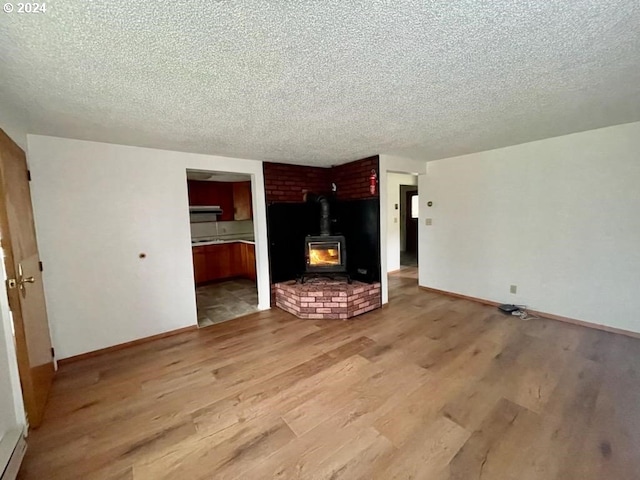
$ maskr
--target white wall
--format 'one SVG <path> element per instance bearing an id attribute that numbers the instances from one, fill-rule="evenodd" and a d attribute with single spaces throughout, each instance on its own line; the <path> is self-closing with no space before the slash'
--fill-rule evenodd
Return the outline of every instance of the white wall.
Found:
<path id="1" fill-rule="evenodd" d="M 392 271 L 388 264 L 388 258 L 387 233 L 389 223 L 393 221 L 388 213 L 389 197 L 389 182 L 388 178 L 390 173 L 406 173 L 414 175 L 424 175 L 426 172 L 426 161 L 413 159 L 391 155 L 381 154 L 379 157 L 379 187 L 380 201 L 381 261 L 381 281 L 382 303 L 388 303 L 388 283 L 387 272 Z M 419 226 L 418 231 L 419 239 L 421 234 L 421 229 Z"/>
<path id="2" fill-rule="evenodd" d="M 2 105 L 0 108 L 0 128 L 17 144 L 25 151 L 27 150 L 27 135 L 26 120 L 23 115 L 10 108 L 6 105 Z"/>
<path id="3" fill-rule="evenodd" d="M 640 333 L 640 189 L 640 123 L 631 123 L 479 153 L 430 162 L 426 179 L 419 184 L 429 193 L 421 196 L 420 285 L 499 302 L 525 304 L 535 310 Z M 434 219 L 432 227 L 423 227 L 429 199 L 435 202 L 428 215 Z M 511 284 L 517 285 L 519 292 L 515 296 L 508 292 Z"/>
<path id="4" fill-rule="evenodd" d="M 417 185 L 418 177 L 414 175 L 398 173 L 387 173 L 388 188 L 386 208 L 387 208 L 387 268 L 389 272 L 400 269 L 400 253 L 402 249 L 401 240 L 401 227 L 402 221 L 400 207 L 401 200 L 400 195 L 400 185 Z M 397 204 L 399 209 L 394 209 Z"/>
<path id="5" fill-rule="evenodd" d="M 28 157 L 32 175 L 32 192 L 37 233 L 44 267 L 44 283 L 53 342 L 59 359 L 196 324 L 196 313 L 186 177 L 186 168 L 244 173 L 251 175 L 260 310 L 269 308 L 270 299 L 266 231 L 266 212 L 262 163 L 258 161 L 228 158 L 41 136 L 28 135 Z M 138 255 L 144 252 L 148 256 L 141 260 Z"/>

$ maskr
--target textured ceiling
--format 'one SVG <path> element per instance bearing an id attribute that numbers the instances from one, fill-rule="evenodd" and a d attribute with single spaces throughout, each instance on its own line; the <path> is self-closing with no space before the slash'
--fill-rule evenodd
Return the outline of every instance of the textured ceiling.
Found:
<path id="1" fill-rule="evenodd" d="M 184 0 L 158 2 L 51 0 L 45 14 L 0 14 L 0 105 L 26 119 L 28 132 L 134 145 L 304 164 L 331 165 L 379 153 L 414 154 L 431 160 L 594 128 L 640 120 L 640 0 L 357 1 L 244 1 Z"/>

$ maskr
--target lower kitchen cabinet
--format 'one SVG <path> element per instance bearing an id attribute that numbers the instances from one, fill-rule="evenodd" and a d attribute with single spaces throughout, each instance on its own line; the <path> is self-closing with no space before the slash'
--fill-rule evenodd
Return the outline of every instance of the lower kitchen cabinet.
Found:
<path id="1" fill-rule="evenodd" d="M 196 247 L 192 249 L 194 270 L 195 283 L 200 284 L 208 281 L 209 276 L 207 260 L 207 255 L 205 251 L 205 247 Z"/>
<path id="2" fill-rule="evenodd" d="M 242 243 L 242 252 L 243 274 L 244 277 L 256 281 L 257 276 L 256 273 L 255 248 L 255 245 L 251 244 Z"/>
<path id="3" fill-rule="evenodd" d="M 214 281 L 240 277 L 256 280 L 255 253 L 255 245 L 241 242 L 234 242 L 200 246 L 196 246 L 192 248 L 193 254 L 194 276 L 196 285 Z"/>

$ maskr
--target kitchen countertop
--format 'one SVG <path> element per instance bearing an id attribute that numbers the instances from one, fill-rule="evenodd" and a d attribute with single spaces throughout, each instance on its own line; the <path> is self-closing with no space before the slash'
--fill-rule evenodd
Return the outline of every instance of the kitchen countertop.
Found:
<path id="1" fill-rule="evenodd" d="M 211 245 L 221 244 L 236 243 L 244 243 L 248 244 L 255 245 L 255 241 L 253 239 L 243 238 L 238 238 L 236 239 L 212 239 L 204 241 L 200 241 L 194 242 L 192 239 L 192 247 L 204 246 Z"/>

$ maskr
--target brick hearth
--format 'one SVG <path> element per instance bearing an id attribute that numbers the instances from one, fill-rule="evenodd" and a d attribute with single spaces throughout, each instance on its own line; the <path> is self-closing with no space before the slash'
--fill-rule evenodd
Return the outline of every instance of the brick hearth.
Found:
<path id="1" fill-rule="evenodd" d="M 317 319 L 347 319 L 381 307 L 381 290 L 380 283 L 368 284 L 360 282 L 355 282 L 348 284 L 344 281 L 340 281 L 324 279 L 313 279 L 304 284 L 300 284 L 293 281 L 284 282 L 275 284 L 275 300 L 276 306 L 300 318 Z"/>

